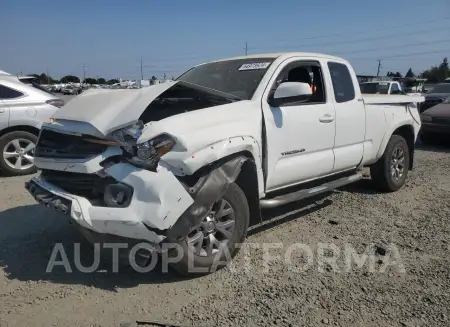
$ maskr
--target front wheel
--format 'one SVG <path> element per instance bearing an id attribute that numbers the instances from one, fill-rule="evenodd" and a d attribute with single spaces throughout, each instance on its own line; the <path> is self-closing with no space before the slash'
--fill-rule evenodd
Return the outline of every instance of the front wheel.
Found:
<path id="1" fill-rule="evenodd" d="M 392 136 L 387 145 L 383 155 L 370 169 L 372 181 L 379 190 L 386 192 L 391 192 L 399 190 L 404 184 L 408 174 L 410 158 L 410 152 L 406 141 L 401 135 L 392 135 Z"/>
<path id="2" fill-rule="evenodd" d="M 232 183 L 223 197 L 213 204 L 209 213 L 199 225 L 192 228 L 189 234 L 179 242 L 180 248 L 176 251 L 172 251 L 171 255 L 176 256 L 181 250 L 181 258 L 178 262 L 172 263 L 171 267 L 181 274 L 187 276 L 196 276 L 209 274 L 227 265 L 237 253 L 239 249 L 238 245 L 244 241 L 247 234 L 250 217 L 248 204 L 245 194 L 237 184 Z"/>

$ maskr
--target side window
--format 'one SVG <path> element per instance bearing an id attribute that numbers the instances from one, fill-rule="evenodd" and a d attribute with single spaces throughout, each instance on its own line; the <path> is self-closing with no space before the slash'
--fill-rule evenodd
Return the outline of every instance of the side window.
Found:
<path id="1" fill-rule="evenodd" d="M 311 98 L 307 101 L 302 103 L 326 103 L 326 96 L 323 77 L 322 70 L 319 62 L 294 62 L 287 65 L 281 72 L 278 76 L 273 89 L 274 91 L 278 85 L 284 82 L 297 82 L 308 83 L 310 86 L 313 94 Z"/>
<path id="2" fill-rule="evenodd" d="M 395 83 L 394 82 L 391 86 L 391 94 L 399 94 L 400 92 L 400 91 L 397 84 Z"/>
<path id="3" fill-rule="evenodd" d="M 328 62 L 328 67 L 330 71 L 334 93 L 335 98 L 338 103 L 346 102 L 355 99 L 355 91 L 351 76 L 349 71 L 346 65 L 340 63 Z"/>
<path id="4" fill-rule="evenodd" d="M 13 99 L 18 98 L 24 95 L 24 94 L 18 91 L 5 86 L 0 84 L 0 98 L 5 100 L 9 99 Z"/>

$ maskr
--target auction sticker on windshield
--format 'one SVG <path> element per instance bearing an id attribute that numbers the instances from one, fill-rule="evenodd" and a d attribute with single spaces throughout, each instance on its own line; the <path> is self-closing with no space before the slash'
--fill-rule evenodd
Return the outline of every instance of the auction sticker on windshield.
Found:
<path id="1" fill-rule="evenodd" d="M 248 70 L 266 69 L 270 64 L 270 62 L 262 62 L 260 63 L 252 63 L 244 64 L 238 69 L 239 71 Z"/>

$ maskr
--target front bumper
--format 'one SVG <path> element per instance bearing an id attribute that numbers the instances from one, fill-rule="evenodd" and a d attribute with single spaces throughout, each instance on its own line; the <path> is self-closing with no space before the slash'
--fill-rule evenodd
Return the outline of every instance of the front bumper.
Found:
<path id="1" fill-rule="evenodd" d="M 123 208 L 98 206 L 94 205 L 86 198 L 69 193 L 45 180 L 42 176 L 33 177 L 25 186 L 37 201 L 49 207 L 67 214 L 80 226 L 96 233 L 114 235 L 130 239 L 145 241 L 155 245 L 160 243 L 166 238 L 167 232 L 179 218 L 193 203 L 193 199 L 174 175 L 163 167 L 156 173 L 141 169 L 126 163 L 118 163 L 104 170 L 105 174 L 112 177 L 119 182 L 129 185 L 134 189 L 130 204 Z"/>

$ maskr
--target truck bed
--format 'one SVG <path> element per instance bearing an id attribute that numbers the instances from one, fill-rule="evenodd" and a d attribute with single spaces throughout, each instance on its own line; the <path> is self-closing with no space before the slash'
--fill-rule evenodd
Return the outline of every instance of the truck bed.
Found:
<path id="1" fill-rule="evenodd" d="M 362 95 L 364 103 L 369 105 L 376 104 L 397 104 L 414 103 L 418 103 L 426 101 L 423 96 L 411 95 L 396 95 L 374 94 L 364 94 Z"/>

